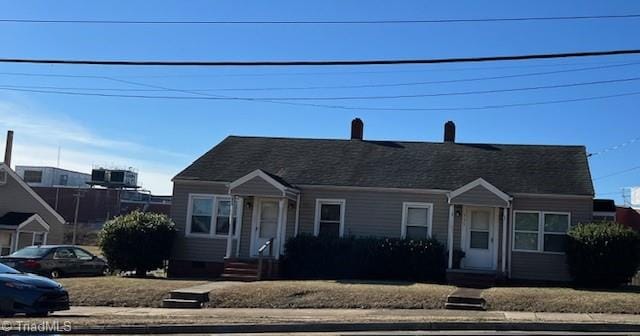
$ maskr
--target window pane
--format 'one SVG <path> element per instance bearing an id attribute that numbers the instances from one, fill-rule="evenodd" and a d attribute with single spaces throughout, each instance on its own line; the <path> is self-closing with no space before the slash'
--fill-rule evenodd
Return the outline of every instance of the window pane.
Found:
<path id="1" fill-rule="evenodd" d="M 41 183 L 42 179 L 42 171 L 30 170 L 25 170 L 24 173 L 24 178 L 23 180 L 28 183 Z"/>
<path id="2" fill-rule="evenodd" d="M 427 220 L 428 220 L 428 208 L 415 208 L 409 207 L 407 210 L 407 225 L 420 226 L 427 226 L 428 224 Z"/>
<path id="3" fill-rule="evenodd" d="M 229 217 L 227 216 L 220 216 L 218 217 L 217 218 L 216 225 L 216 229 L 215 233 L 218 235 L 226 235 L 228 234 L 229 226 Z"/>
<path id="4" fill-rule="evenodd" d="M 325 221 L 340 221 L 340 205 L 338 204 L 323 204 L 322 203 L 321 208 L 320 220 Z"/>
<path id="5" fill-rule="evenodd" d="M 217 215 L 218 217 L 223 216 L 229 217 L 230 211 L 230 200 L 219 200 L 218 203 L 217 211 Z"/>
<path id="6" fill-rule="evenodd" d="M 515 220 L 515 230 L 538 231 L 539 213 L 516 213 Z"/>
<path id="7" fill-rule="evenodd" d="M 209 233 L 210 231 L 211 220 L 211 216 L 192 216 L 191 227 L 191 233 Z"/>
<path id="8" fill-rule="evenodd" d="M 544 251 L 553 252 L 566 252 L 566 244 L 567 236 L 563 234 L 559 235 L 560 234 L 548 234 L 544 236 Z"/>
<path id="9" fill-rule="evenodd" d="M 339 237 L 339 223 L 323 222 L 321 221 L 319 224 L 319 236 L 338 237 Z"/>
<path id="10" fill-rule="evenodd" d="M 423 240 L 428 238 L 428 228 L 423 226 L 407 226 L 406 231 L 406 239 L 419 240 Z"/>
<path id="11" fill-rule="evenodd" d="M 553 214 L 545 214 L 544 219 L 545 219 L 544 228 L 544 232 L 551 232 L 566 233 L 568 230 L 569 222 L 568 224 L 569 219 L 569 215 Z"/>
<path id="12" fill-rule="evenodd" d="M 480 249 L 488 249 L 489 247 L 489 232 L 470 231 L 470 246 L 471 248 Z"/>
<path id="13" fill-rule="evenodd" d="M 538 244 L 538 233 L 525 233 L 515 232 L 515 240 L 514 245 L 515 249 L 524 250 L 537 250 Z"/>
<path id="14" fill-rule="evenodd" d="M 192 211 L 192 215 L 197 216 L 210 216 L 212 215 L 212 211 L 213 199 L 201 198 L 194 198 L 192 202 L 193 206 Z"/>
<path id="15" fill-rule="evenodd" d="M 471 211 L 471 224 L 470 226 L 472 230 L 489 231 L 490 220 L 490 216 L 489 212 L 485 211 Z"/>

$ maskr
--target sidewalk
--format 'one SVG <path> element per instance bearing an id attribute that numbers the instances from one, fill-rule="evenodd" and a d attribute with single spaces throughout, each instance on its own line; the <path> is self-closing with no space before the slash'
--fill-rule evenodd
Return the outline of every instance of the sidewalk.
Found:
<path id="1" fill-rule="evenodd" d="M 44 320 L 49 323 L 71 323 L 72 333 L 89 334 L 194 333 L 283 332 L 385 331 L 452 330 L 581 331 L 619 332 L 640 332 L 640 315 L 549 313 L 482 311 L 370 309 L 178 309 L 99 307 L 72 307 L 71 311 L 57 312 Z M 18 317 L 7 321 L 35 321 L 39 320 Z"/>

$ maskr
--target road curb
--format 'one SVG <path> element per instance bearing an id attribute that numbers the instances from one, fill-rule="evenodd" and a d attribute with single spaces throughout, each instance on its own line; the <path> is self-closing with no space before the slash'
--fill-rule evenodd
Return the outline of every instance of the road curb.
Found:
<path id="1" fill-rule="evenodd" d="M 171 334 L 180 333 L 184 334 L 195 333 L 266 333 L 289 332 L 346 332 L 369 331 L 453 331 L 457 330 L 464 331 L 474 330 L 519 331 L 555 331 L 604 332 L 640 332 L 640 324 L 608 323 L 586 322 L 581 323 L 563 322 L 417 322 L 401 323 L 389 322 L 373 322 L 371 323 L 312 323 L 268 324 L 236 324 L 216 325 L 212 324 L 202 325 L 157 325 L 84 327 L 74 328 L 65 334 Z"/>

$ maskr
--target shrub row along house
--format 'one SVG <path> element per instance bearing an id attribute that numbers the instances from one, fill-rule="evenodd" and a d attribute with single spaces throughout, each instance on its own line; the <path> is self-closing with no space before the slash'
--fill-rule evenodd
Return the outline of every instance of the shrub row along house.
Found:
<path id="1" fill-rule="evenodd" d="M 272 258 L 277 261 L 284 252 L 285 239 L 301 234 L 335 236 L 386 237 L 413 239 L 435 238 L 447 247 L 448 275 L 462 277 L 480 273 L 506 278 L 557 281 L 570 281 L 564 252 L 568 228 L 578 223 L 592 221 L 593 190 L 585 146 L 516 145 L 456 143 L 454 122 L 445 123 L 443 142 L 376 141 L 363 139 L 363 121 L 354 118 L 351 127 L 351 140 L 339 140 L 229 136 L 174 177 L 172 217 L 180 231 L 173 252 L 169 268 L 172 275 L 202 274 L 214 276 L 223 272 L 224 260 L 256 258 L 266 242 L 273 241 Z"/>

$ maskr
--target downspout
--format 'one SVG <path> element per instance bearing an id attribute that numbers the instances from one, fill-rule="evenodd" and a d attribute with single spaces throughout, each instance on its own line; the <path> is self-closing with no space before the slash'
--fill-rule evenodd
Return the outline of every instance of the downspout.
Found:
<path id="1" fill-rule="evenodd" d="M 449 252 L 448 257 L 448 268 L 452 270 L 453 262 L 453 240 L 454 222 L 455 206 L 451 203 L 449 209 L 448 231 L 448 248 Z"/>
<path id="2" fill-rule="evenodd" d="M 299 225 L 299 215 L 301 203 L 301 197 L 300 193 L 298 193 L 296 203 L 296 214 L 294 230 L 294 236 L 296 236 L 298 235 Z"/>

